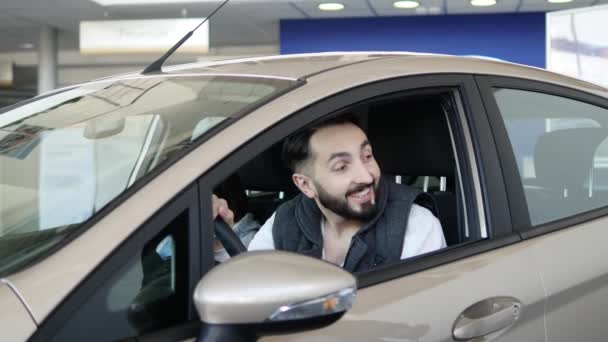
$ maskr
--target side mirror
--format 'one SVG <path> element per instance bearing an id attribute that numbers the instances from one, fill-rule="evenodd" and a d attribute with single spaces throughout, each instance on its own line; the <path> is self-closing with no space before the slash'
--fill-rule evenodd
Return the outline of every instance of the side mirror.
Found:
<path id="1" fill-rule="evenodd" d="M 302 255 L 279 251 L 260 251 L 241 254 L 216 267 L 201 279 L 195 289 L 194 300 L 202 325 L 198 341 L 210 342 L 221 341 L 232 341 L 236 342 L 255 341 L 260 337 L 266 335 L 291 333 L 325 327 L 337 321 L 352 306 L 356 291 L 356 280 L 352 274 L 338 267 L 323 261 Z"/>
<path id="2" fill-rule="evenodd" d="M 84 138 L 91 139 L 91 140 L 100 139 L 116 135 L 120 133 L 124 130 L 126 120 L 123 116 L 123 118 L 99 118 L 92 120 L 86 122 L 85 128 L 83 134 Z"/>

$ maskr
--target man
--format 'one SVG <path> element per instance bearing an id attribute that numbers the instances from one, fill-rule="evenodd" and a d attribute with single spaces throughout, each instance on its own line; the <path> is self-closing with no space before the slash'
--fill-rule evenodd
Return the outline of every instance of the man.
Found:
<path id="1" fill-rule="evenodd" d="M 281 205 L 260 229 L 249 245 L 249 250 L 276 249 L 291 251 L 317 257 L 341 266 L 352 272 L 365 270 L 445 247 L 446 245 L 440 223 L 427 207 L 434 209 L 433 200 L 429 195 L 418 190 L 382 179 L 380 169 L 373 156 L 372 148 L 364 132 L 351 121 L 343 119 L 333 119 L 308 128 L 289 137 L 283 146 L 283 158 L 293 171 L 292 180 L 302 194 Z M 214 205 L 214 212 L 223 217 L 228 216 L 230 211 L 223 205 Z"/>

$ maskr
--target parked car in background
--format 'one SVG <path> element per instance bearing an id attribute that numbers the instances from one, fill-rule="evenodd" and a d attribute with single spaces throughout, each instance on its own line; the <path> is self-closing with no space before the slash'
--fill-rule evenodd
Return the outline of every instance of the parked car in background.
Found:
<path id="1" fill-rule="evenodd" d="M 1 110 L 0 119 L 0 323 L 2 340 L 61 341 L 153 340 L 314 341 L 454 341 L 598 341 L 608 334 L 608 250 L 604 245 L 608 220 L 608 89 L 532 67 L 476 58 L 404 53 L 325 53 L 245 59 L 167 67 L 160 73 L 122 75 L 64 88 Z M 448 247 L 355 275 L 320 260 L 280 251 L 242 253 L 221 264 L 214 262 L 213 233 L 219 229 L 211 215 L 211 194 L 221 192 L 239 216 L 247 214 L 262 223 L 277 207 L 297 193 L 279 157 L 282 139 L 309 124 L 347 113 L 357 116 L 374 148 L 375 157 L 387 179 L 421 188 L 435 198 Z"/>

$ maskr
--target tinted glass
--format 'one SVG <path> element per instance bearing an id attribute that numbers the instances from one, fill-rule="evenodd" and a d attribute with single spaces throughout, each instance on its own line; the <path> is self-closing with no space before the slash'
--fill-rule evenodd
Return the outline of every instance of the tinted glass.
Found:
<path id="1" fill-rule="evenodd" d="M 187 247 L 188 211 L 180 215 L 159 234 L 138 251 L 112 276 L 97 288 L 91 296 L 85 299 L 83 303 L 53 338 L 57 341 L 111 341 L 140 335 L 184 322 L 187 318 L 188 294 L 187 272 L 188 258 Z"/>
<path id="2" fill-rule="evenodd" d="M 501 114 L 504 120 L 517 162 L 524 189 L 532 223 L 536 225 L 563 218 L 603 206 L 608 204 L 608 142 L 608 110 L 579 101 L 547 94 L 511 89 L 495 89 L 494 93 Z"/>

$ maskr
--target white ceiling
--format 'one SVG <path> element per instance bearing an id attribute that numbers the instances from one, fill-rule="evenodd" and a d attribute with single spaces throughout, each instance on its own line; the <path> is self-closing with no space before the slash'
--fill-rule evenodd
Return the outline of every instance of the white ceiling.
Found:
<path id="1" fill-rule="evenodd" d="M 480 13 L 499 13 L 559 10 L 603 4 L 608 4 L 608 0 L 576 0 L 567 4 L 550 4 L 543 0 L 497 0 L 497 6 L 483 8 L 470 6 L 469 0 L 420 0 L 422 6 L 413 10 L 401 10 L 392 7 L 393 0 L 335 0 L 345 4 L 345 10 L 337 12 L 322 12 L 317 9 L 320 0 L 231 0 L 210 22 L 210 43 L 211 47 L 278 44 L 279 37 L 278 26 L 279 19 L 295 19 L 341 17 L 358 17 L 420 15 L 434 15 Z M 59 49 L 78 49 L 78 23 L 82 20 L 126 19 L 172 18 L 183 17 L 184 9 L 187 17 L 205 17 L 223 2 L 206 0 L 200 3 L 189 3 L 181 5 L 167 5 L 125 6 L 104 7 L 89 0 L 0 0 L 0 52 L 23 50 L 19 46 L 24 43 L 37 43 L 40 25 L 50 25 L 59 29 Z"/>

